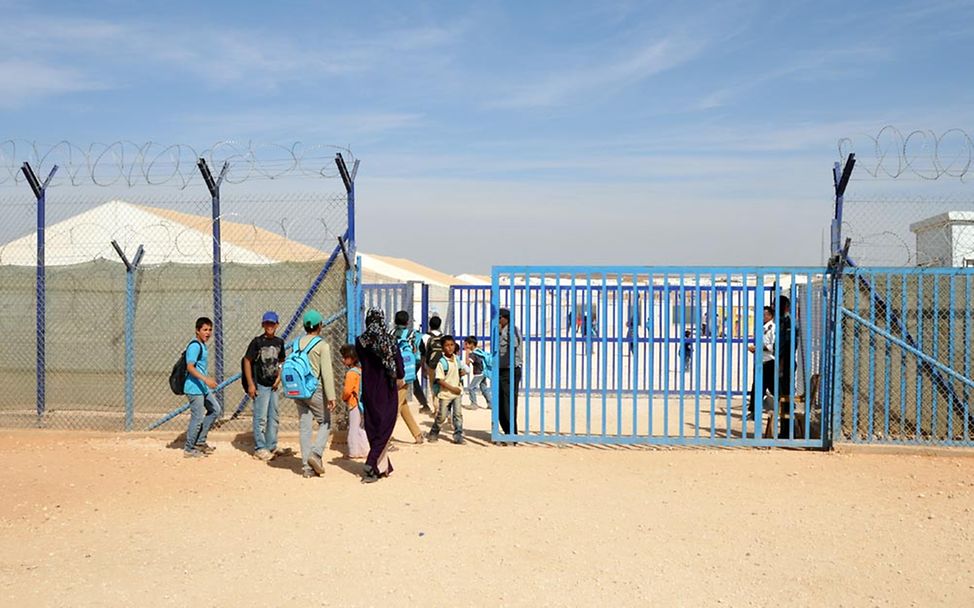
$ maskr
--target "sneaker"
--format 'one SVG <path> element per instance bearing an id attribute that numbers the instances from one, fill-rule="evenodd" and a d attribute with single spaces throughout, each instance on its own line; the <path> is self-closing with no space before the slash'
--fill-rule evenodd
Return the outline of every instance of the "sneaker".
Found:
<path id="1" fill-rule="evenodd" d="M 478 406 L 474 405 L 463 405 L 462 408 L 466 410 L 475 410 L 480 409 Z"/>
<path id="2" fill-rule="evenodd" d="M 416 437 L 415 438 L 414 443 L 418 445 L 423 444 L 425 440 L 422 434 L 421 434 Z"/>
<path id="3" fill-rule="evenodd" d="M 207 443 L 199 444 L 195 446 L 197 451 L 199 451 L 206 455 L 212 454 L 215 450 L 215 448 Z"/>
<path id="4" fill-rule="evenodd" d="M 419 411 L 419 413 L 430 415 L 434 414 L 433 413 L 429 406 L 422 406 Z"/>
<path id="5" fill-rule="evenodd" d="M 302 477 L 307 479 L 308 478 L 313 478 L 318 476 L 312 469 L 308 468 L 302 470 Z"/>
<path id="6" fill-rule="evenodd" d="M 263 449 L 264 450 L 259 450 L 254 453 L 254 457 L 259 460 L 266 462 L 270 461 L 274 456 L 269 450 Z"/>
<path id="7" fill-rule="evenodd" d="M 454 441 L 455 444 L 460 445 L 466 444 L 466 440 L 462 435 L 455 438 Z"/>
<path id="8" fill-rule="evenodd" d="M 199 458 L 205 455 L 198 450 L 183 450 L 183 458 Z"/>
<path id="9" fill-rule="evenodd" d="M 438 441 L 438 434 L 434 434 L 430 433 L 431 434 L 427 434 L 427 439 L 426 437 L 427 442 L 432 443 L 434 443 Z"/>
<path id="10" fill-rule="evenodd" d="M 318 455 L 313 453 L 308 457 L 308 463 L 317 475 L 323 475 L 325 472 L 321 458 L 322 457 Z"/>

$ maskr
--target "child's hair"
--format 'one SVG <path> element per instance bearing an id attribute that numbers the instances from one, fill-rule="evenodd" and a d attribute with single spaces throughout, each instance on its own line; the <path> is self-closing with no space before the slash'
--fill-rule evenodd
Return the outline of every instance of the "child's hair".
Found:
<path id="1" fill-rule="evenodd" d="M 409 323 L 409 316 L 408 311 L 402 310 L 395 313 L 394 321 L 396 325 L 405 326 Z"/>
<path id="2" fill-rule="evenodd" d="M 213 322 L 210 318 L 206 317 L 200 317 L 196 320 L 195 327 L 197 331 L 201 330 L 204 326 L 208 326 L 213 327 Z"/>
<path id="3" fill-rule="evenodd" d="M 774 316 L 774 308 L 771 306 L 764 306 L 763 308 L 764 312 L 766 312 L 773 316 Z"/>
<path id="4" fill-rule="evenodd" d="M 442 345 L 447 343 L 448 342 L 455 343 L 456 341 L 454 337 L 455 336 L 449 335 L 448 334 L 443 336 L 442 337 L 440 341 Z"/>
<path id="5" fill-rule="evenodd" d="M 356 363 L 358 362 L 357 354 L 355 348 L 352 344 L 345 344 L 340 347 L 340 353 L 343 358 L 348 358 L 352 360 Z"/>
<path id="6" fill-rule="evenodd" d="M 432 316 L 429 320 L 428 324 L 430 330 L 439 330 L 441 326 L 442 322 L 441 318 L 438 316 Z"/>
<path id="7" fill-rule="evenodd" d="M 478 343 L 478 341 L 476 337 L 471 335 L 471 336 L 466 337 L 464 341 L 465 343 L 470 345 L 476 347 Z"/>

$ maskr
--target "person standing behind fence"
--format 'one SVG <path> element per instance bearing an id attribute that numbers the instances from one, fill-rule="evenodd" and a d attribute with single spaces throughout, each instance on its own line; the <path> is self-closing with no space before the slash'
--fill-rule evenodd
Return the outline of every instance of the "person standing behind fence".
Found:
<path id="1" fill-rule="evenodd" d="M 455 444 L 464 444 L 465 440 L 463 436 L 463 417 L 460 399 L 462 392 L 460 385 L 461 377 L 467 372 L 460 356 L 455 354 L 456 342 L 452 336 L 446 334 L 442 339 L 442 355 L 435 365 L 434 395 L 439 401 L 437 412 L 434 422 L 428 434 L 429 442 L 436 442 L 448 414 L 452 412 L 452 421 Z"/>
<path id="2" fill-rule="evenodd" d="M 478 347 L 478 341 L 476 337 L 471 335 L 464 339 L 465 362 L 471 371 L 471 378 L 467 387 L 472 409 L 476 409 L 478 405 L 477 400 L 477 391 L 480 391 L 486 402 L 486 409 L 490 409 L 491 405 L 490 396 L 490 390 L 487 377 L 490 354 Z"/>
<path id="3" fill-rule="evenodd" d="M 517 418 L 518 396 L 523 362 L 522 353 L 522 337 L 519 331 L 510 321 L 510 309 L 500 308 L 498 314 L 498 348 L 496 352 L 497 363 L 499 374 L 499 384 L 498 421 L 504 434 L 517 434 Z M 513 404 L 510 398 L 513 391 Z"/>
<path id="4" fill-rule="evenodd" d="M 419 340 L 415 333 L 408 326 L 409 316 L 407 311 L 398 311 L 395 316 L 395 327 L 392 332 L 392 336 L 398 347 L 403 360 L 404 370 L 404 384 L 398 389 L 399 409 L 400 416 L 405 423 L 416 444 L 422 444 L 424 440 L 422 433 L 413 416 L 408 403 L 408 396 L 411 385 L 415 383 L 419 358 Z"/>
<path id="5" fill-rule="evenodd" d="M 779 438 L 789 438 L 790 407 L 793 389 L 793 375 L 794 369 L 792 340 L 791 336 L 792 322 L 790 314 L 790 299 L 786 296 L 780 295 L 778 299 L 778 324 L 777 328 L 778 360 L 778 373 L 779 421 Z"/>
<path id="6" fill-rule="evenodd" d="M 345 376 L 342 398 L 348 409 L 348 425 L 347 442 L 349 458 L 365 458 L 369 450 L 369 444 L 364 428 L 364 407 L 361 402 L 362 386 L 362 380 L 361 369 L 354 345 L 346 344 L 341 347 L 340 352 L 344 363 L 348 369 Z"/>
<path id="7" fill-rule="evenodd" d="M 302 459 L 302 473 L 305 478 L 324 475 L 323 456 L 331 430 L 331 416 L 336 404 L 336 395 L 332 359 L 332 352 L 330 346 L 320 335 L 323 325 L 323 318 L 317 310 L 308 310 L 303 317 L 303 325 L 306 335 L 295 341 L 294 346 L 306 352 L 311 371 L 319 380 L 318 387 L 309 399 L 295 399 L 299 417 L 299 437 Z M 312 441 L 313 427 L 315 420 L 319 426 L 317 434 Z"/>
<path id="8" fill-rule="evenodd" d="M 398 414 L 398 389 L 403 385 L 404 370 L 401 353 L 386 327 L 383 310 L 374 307 L 367 312 L 365 323 L 365 331 L 357 338 L 355 348 L 362 368 L 363 388 L 363 402 L 365 409 L 365 430 L 369 440 L 370 448 L 363 470 L 363 482 L 371 483 L 392 473 L 393 467 L 387 453 Z"/>
<path id="9" fill-rule="evenodd" d="M 682 342 L 682 351 L 683 373 L 689 373 L 692 369 L 693 342 L 691 330 L 687 329 L 684 334 Z"/>
<path id="10" fill-rule="evenodd" d="M 775 358 L 774 354 L 776 326 L 774 322 L 774 310 L 772 306 L 765 306 L 763 310 L 762 367 L 762 400 L 767 393 L 773 394 L 775 382 Z M 752 385 L 749 395 L 749 401 L 747 409 L 748 415 L 754 416 L 756 407 L 755 394 L 755 380 L 752 378 Z M 748 351 L 753 354 L 755 350 L 754 344 L 748 346 Z"/>
<path id="11" fill-rule="evenodd" d="M 275 311 L 266 311 L 262 318 L 263 333 L 253 338 L 248 347 L 242 363 L 245 388 L 253 403 L 253 434 L 255 447 L 254 456 L 262 461 L 269 461 L 276 455 L 279 420 L 278 401 L 278 390 L 280 386 L 280 364 L 285 360 L 285 345 L 283 339 L 275 335 L 279 320 Z"/>
<path id="12" fill-rule="evenodd" d="M 217 381 L 207 376 L 207 362 L 208 354 L 205 344 L 209 339 L 213 330 L 213 321 L 206 317 L 201 317 L 196 320 L 195 329 L 195 338 L 186 346 L 185 357 L 187 372 L 184 384 L 184 393 L 189 399 L 191 415 L 187 431 L 184 449 L 184 457 L 199 457 L 213 452 L 214 448 L 205 441 L 212 425 L 222 412 L 222 408 L 210 390 L 217 388 Z"/>

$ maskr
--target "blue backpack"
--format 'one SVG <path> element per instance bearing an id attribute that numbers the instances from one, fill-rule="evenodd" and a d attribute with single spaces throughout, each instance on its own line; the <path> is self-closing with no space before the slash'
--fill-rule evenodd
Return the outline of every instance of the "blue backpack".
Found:
<path id="1" fill-rule="evenodd" d="M 403 360 L 404 376 L 403 380 L 407 385 L 413 383 L 416 379 L 417 356 L 414 342 L 415 333 L 407 328 L 403 328 L 396 338 Z"/>
<path id="2" fill-rule="evenodd" d="M 303 350 L 299 348 L 299 339 L 292 343 L 291 350 L 281 367 L 281 377 L 285 396 L 294 399 L 308 399 L 312 397 L 318 388 L 319 378 L 313 373 L 307 353 L 311 350 L 322 340 L 320 336 L 315 336 Z"/>
<path id="3" fill-rule="evenodd" d="M 493 369 L 492 354 L 478 347 L 473 350 L 472 353 L 478 356 L 482 359 L 484 369 L 483 372 L 486 375 L 490 375 Z"/>

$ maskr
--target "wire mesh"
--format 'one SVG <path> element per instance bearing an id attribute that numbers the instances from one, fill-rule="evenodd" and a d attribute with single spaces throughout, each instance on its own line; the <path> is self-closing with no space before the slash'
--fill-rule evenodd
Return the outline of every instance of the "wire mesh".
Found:
<path id="1" fill-rule="evenodd" d="M 129 361 L 134 369 L 133 429 L 141 429 L 186 401 L 168 389 L 168 375 L 176 359 L 193 336 L 196 317 L 214 317 L 213 204 L 208 192 L 173 195 L 171 189 L 148 196 L 97 189 L 93 194 L 61 196 L 55 187 L 47 194 L 46 265 L 46 406 L 42 418 L 36 412 L 35 266 L 37 238 L 34 225 L 35 206 L 28 188 L 23 192 L 0 199 L 11 221 L 4 229 L 0 255 L 0 328 L 7 336 L 0 347 L 2 380 L 9 389 L 0 394 L 0 425 L 82 429 L 122 430 L 126 420 L 125 375 Z M 260 317 L 265 310 L 276 310 L 282 319 L 279 335 L 290 329 L 290 339 L 301 333 L 300 323 L 287 325 L 302 303 L 335 320 L 324 332 L 332 347 L 336 375 L 343 369 L 337 352 L 346 338 L 345 301 L 345 260 L 338 252 L 338 237 L 347 236 L 347 200 L 345 192 L 262 194 L 229 183 L 221 194 L 220 211 L 224 377 L 237 373 L 249 339 L 261 332 Z M 221 392 L 226 417 L 235 411 L 245 394 L 238 382 Z M 139 246 L 145 251 L 139 266 L 133 270 L 130 292 L 126 266 L 112 244 L 114 240 L 131 263 Z M 126 309 L 135 306 L 132 352 L 126 352 Z M 289 401 L 282 398 L 281 428 L 296 428 L 297 414 L 289 415 Z M 228 428 L 244 430 L 250 427 L 249 409 Z M 211 340 L 209 370 L 214 375 L 218 353 Z M 186 422 L 178 417 L 167 425 L 175 430 Z M 308 292 L 323 272 L 314 294 Z M 343 429 L 344 420 L 334 420 Z"/>

